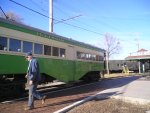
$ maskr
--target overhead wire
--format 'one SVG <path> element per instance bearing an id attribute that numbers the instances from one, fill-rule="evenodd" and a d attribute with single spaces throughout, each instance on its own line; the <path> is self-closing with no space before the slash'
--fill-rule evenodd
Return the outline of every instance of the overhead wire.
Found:
<path id="1" fill-rule="evenodd" d="M 5 13 L 1 7 L 0 5 L 0 8 L 2 12 L 6 18 L 7 20 L 9 18 Z"/>
<path id="2" fill-rule="evenodd" d="M 39 12 L 28 7 L 19 3 L 14 1 L 15 0 L 8 0 L 16 4 L 29 10 L 38 14 L 47 18 L 51 18 L 50 17 Z"/>
<path id="3" fill-rule="evenodd" d="M 28 7 L 17 2 L 13 0 L 9 0 L 9 1 L 14 3 L 29 10 L 42 16 L 48 18 L 58 21 L 61 21 L 53 18 L 50 18 L 50 17 L 39 12 Z M 100 35 L 104 35 L 98 32 L 94 31 L 84 28 L 74 25 L 66 23 L 67 22 L 62 22 L 62 23 L 76 28 L 90 32 Z"/>
<path id="4" fill-rule="evenodd" d="M 63 23 L 62 22 L 75 19 L 76 18 L 82 16 L 81 14 L 79 15 L 65 19 L 61 19 L 61 20 L 53 24 Z"/>
<path id="5" fill-rule="evenodd" d="M 84 31 L 92 32 L 93 33 L 104 36 L 104 34 L 81 27 L 76 25 L 72 25 L 72 24 L 70 24 L 63 21 L 63 20 L 58 20 L 53 18 L 53 20 L 58 21 L 56 23 L 58 22 L 58 23 L 60 22 L 67 25 L 72 26 L 72 27 L 78 28 L 78 29 L 84 30 Z M 16 2 L 14 0 L 8 0 L 35 13 L 39 14 L 40 15 L 46 17 L 46 18 L 51 18 L 49 16 L 45 15 L 35 10 L 34 10 L 26 6 L 25 6 L 19 3 Z M 94 27 L 90 25 L 86 25 L 91 27 Z M 126 40 L 122 40 L 122 41 L 126 41 Z M 1 8 L 1 7 L 0 7 Z M 1 9 L 2 10 L 2 9 Z M 51 19 L 52 19 L 52 18 Z"/>
<path id="6" fill-rule="evenodd" d="M 32 0 L 29 1 L 32 2 L 36 7 L 40 8 L 41 11 L 48 13 L 48 11 L 42 8 L 39 4 Z"/>

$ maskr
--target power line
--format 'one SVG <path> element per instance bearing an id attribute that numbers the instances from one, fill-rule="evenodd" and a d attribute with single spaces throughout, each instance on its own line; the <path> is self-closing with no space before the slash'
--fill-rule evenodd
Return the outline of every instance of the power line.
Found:
<path id="1" fill-rule="evenodd" d="M 81 14 L 73 17 L 71 17 L 67 19 L 62 19 L 62 20 L 55 23 L 53 24 L 56 24 L 61 23 L 65 21 L 72 20 L 75 18 L 82 16 Z"/>
<path id="2" fill-rule="evenodd" d="M 5 13 L 1 7 L 0 8 L 2 12 L 6 18 L 7 20 L 9 18 Z"/>
<path id="3" fill-rule="evenodd" d="M 15 0 L 9 0 L 9 1 L 14 3 L 29 10 L 42 16 L 47 18 L 51 18 L 50 17 L 39 12 L 30 8 L 19 3 L 14 1 Z M 102 34 L 97 32 L 87 29 L 74 25 L 70 24 L 67 23 L 62 21 L 62 23 L 76 28 L 90 32 L 100 35 L 104 35 Z M 54 19 L 54 18 L 52 19 L 59 22 L 61 20 Z"/>
<path id="4" fill-rule="evenodd" d="M 64 24 L 66 24 L 80 29 L 94 33 L 100 35 L 105 35 L 100 33 L 93 31 L 92 31 L 88 29 L 83 28 L 78 26 L 66 23 Z M 64 23 L 64 22 L 63 21 L 63 23 Z"/>
<path id="5" fill-rule="evenodd" d="M 44 9 L 37 3 L 32 0 L 30 0 L 33 4 L 39 8 L 41 9 L 39 10 L 43 10 L 41 11 L 48 13 L 48 11 Z"/>
<path id="6" fill-rule="evenodd" d="M 30 8 L 23 5 L 19 3 L 12 0 L 8 0 L 16 4 L 29 10 L 38 14 L 47 18 L 49 18 L 49 16 L 43 14 Z"/>

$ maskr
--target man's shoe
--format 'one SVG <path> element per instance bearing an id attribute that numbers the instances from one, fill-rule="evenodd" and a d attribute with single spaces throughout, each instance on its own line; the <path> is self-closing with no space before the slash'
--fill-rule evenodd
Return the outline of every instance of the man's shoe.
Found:
<path id="1" fill-rule="evenodd" d="M 42 104 L 44 104 L 47 97 L 48 96 L 43 96 L 42 100 Z"/>
<path id="2" fill-rule="evenodd" d="M 25 111 L 34 109 L 34 107 L 33 106 L 29 107 L 29 106 L 24 109 Z"/>

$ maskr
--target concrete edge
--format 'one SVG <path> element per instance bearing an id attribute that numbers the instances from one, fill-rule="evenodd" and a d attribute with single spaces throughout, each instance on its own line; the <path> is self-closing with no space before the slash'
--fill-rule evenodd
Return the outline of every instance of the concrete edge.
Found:
<path id="1" fill-rule="evenodd" d="M 102 99 L 108 97 L 108 95 L 102 94 L 105 90 L 103 91 L 101 91 L 95 94 L 85 98 L 72 104 L 61 109 L 57 111 L 53 112 L 54 113 L 64 113 L 72 109 L 73 108 L 82 104 L 95 98 L 97 98 L 97 96 Z M 101 95 L 101 96 L 100 97 L 100 95 Z"/>
<path id="2" fill-rule="evenodd" d="M 97 94 L 90 96 L 82 100 L 76 102 L 72 104 L 61 109 L 57 111 L 56 111 L 52 113 L 64 113 L 70 110 L 75 107 L 80 105 L 90 100 L 91 100 L 96 97 Z"/>

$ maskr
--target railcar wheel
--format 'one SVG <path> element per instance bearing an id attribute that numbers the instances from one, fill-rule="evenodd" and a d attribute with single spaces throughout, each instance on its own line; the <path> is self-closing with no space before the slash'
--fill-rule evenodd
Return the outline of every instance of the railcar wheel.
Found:
<path id="1" fill-rule="evenodd" d="M 91 74 L 90 78 L 92 83 L 94 81 L 99 81 L 100 77 L 98 74 L 94 73 L 92 74 Z"/>

